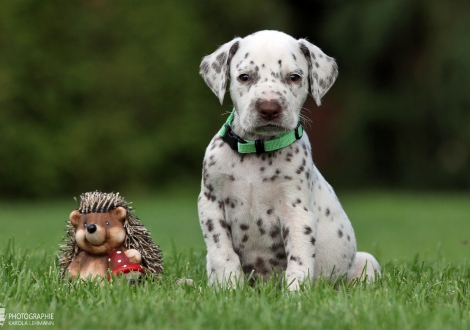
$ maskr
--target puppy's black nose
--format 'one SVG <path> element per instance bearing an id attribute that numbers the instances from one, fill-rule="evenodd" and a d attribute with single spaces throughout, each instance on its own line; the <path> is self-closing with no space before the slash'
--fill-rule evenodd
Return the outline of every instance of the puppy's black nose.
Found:
<path id="1" fill-rule="evenodd" d="M 97 226 L 93 224 L 92 224 L 88 226 L 87 225 L 87 229 L 88 233 L 93 233 L 97 230 Z"/>
<path id="2" fill-rule="evenodd" d="M 276 119 L 279 115 L 281 113 L 282 109 L 279 103 L 276 101 L 270 100 L 272 101 L 265 101 L 257 102 L 256 106 L 257 110 L 262 118 L 265 120 L 270 121 Z"/>

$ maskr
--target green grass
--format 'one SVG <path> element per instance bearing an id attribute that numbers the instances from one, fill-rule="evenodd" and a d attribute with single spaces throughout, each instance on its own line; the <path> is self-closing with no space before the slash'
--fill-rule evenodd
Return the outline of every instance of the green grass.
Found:
<path id="1" fill-rule="evenodd" d="M 160 245 L 164 253 L 165 275 L 161 281 L 132 287 L 124 283 L 63 282 L 59 277 L 55 257 L 68 214 L 76 207 L 73 200 L 29 202 L 1 202 L 0 230 L 0 305 L 6 308 L 6 313 L 54 313 L 54 326 L 44 328 L 73 329 L 110 328 L 117 329 L 312 329 L 470 329 L 470 247 L 467 242 L 470 238 L 470 195 L 385 192 L 340 193 L 339 196 L 355 228 L 359 249 L 371 252 L 377 256 L 383 267 L 383 278 L 371 285 L 337 285 L 321 281 L 294 294 L 281 290 L 275 281 L 253 287 L 243 287 L 233 291 L 206 287 L 204 245 L 197 218 L 197 190 L 189 188 L 144 196 L 126 196 L 136 209 L 136 214 L 151 232 L 156 243 Z M 173 282 L 180 277 L 194 278 L 197 287 L 178 287 Z M 4 327 L 15 330 L 18 326 L 8 326 L 8 317 Z"/>

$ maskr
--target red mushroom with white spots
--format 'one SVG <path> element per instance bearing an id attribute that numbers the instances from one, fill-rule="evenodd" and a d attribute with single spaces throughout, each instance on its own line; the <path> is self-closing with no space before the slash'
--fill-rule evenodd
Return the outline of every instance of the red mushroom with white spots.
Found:
<path id="1" fill-rule="evenodd" d="M 110 272 L 108 272 L 108 279 L 110 279 L 112 274 L 117 276 L 123 273 L 127 279 L 137 279 L 145 274 L 145 270 L 140 264 L 136 263 L 132 263 L 124 252 L 117 250 L 113 250 L 108 256 L 108 265 Z"/>

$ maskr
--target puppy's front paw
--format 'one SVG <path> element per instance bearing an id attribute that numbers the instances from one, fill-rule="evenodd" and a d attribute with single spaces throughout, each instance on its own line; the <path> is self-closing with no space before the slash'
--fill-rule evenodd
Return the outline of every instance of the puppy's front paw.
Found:
<path id="1" fill-rule="evenodd" d="M 286 282 L 287 288 L 289 291 L 298 291 L 300 288 L 299 280 L 295 278 L 291 278 L 291 279 L 286 278 Z"/>
<path id="2" fill-rule="evenodd" d="M 295 270 L 295 269 L 286 270 L 285 283 L 289 291 L 298 291 L 300 288 L 301 284 L 308 284 L 311 279 L 309 275 L 309 271 L 304 271 L 299 269 Z"/>
<path id="3" fill-rule="evenodd" d="M 219 274 L 219 276 L 213 272 L 209 277 L 209 285 L 215 286 L 219 286 L 220 288 L 227 289 L 235 289 L 238 287 L 243 285 L 244 281 L 244 277 L 239 272 L 229 273 L 225 273 Z"/>

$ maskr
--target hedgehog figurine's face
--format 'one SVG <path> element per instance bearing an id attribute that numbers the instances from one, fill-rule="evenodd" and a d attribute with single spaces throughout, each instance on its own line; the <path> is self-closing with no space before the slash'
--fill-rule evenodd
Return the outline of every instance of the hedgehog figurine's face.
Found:
<path id="1" fill-rule="evenodd" d="M 74 210 L 70 215 L 70 223 L 76 228 L 75 239 L 78 246 L 83 250 L 91 254 L 101 255 L 110 253 L 113 249 L 119 249 L 124 245 L 124 241 L 126 237 L 126 232 L 123 223 L 127 214 L 125 207 L 118 207 L 107 212 L 100 213 L 92 212 L 94 213 L 81 214 L 78 210 Z"/>

